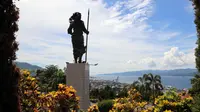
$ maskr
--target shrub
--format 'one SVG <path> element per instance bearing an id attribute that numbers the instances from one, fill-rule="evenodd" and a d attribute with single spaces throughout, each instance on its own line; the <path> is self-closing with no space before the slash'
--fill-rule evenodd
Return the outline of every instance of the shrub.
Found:
<path id="1" fill-rule="evenodd" d="M 114 104 L 113 100 L 104 100 L 98 103 L 99 111 L 102 112 L 109 112 L 109 110 L 111 110 L 113 106 L 113 102 Z"/>
<path id="2" fill-rule="evenodd" d="M 119 98 L 114 100 L 114 104 L 112 110 L 109 111 L 112 112 L 152 112 L 153 108 L 153 106 L 148 106 L 147 108 L 148 103 L 146 102 L 142 102 L 141 99 L 142 98 L 140 93 L 135 90 L 137 89 L 131 89 L 128 93 L 128 97 L 123 98 Z"/>
<path id="3" fill-rule="evenodd" d="M 20 81 L 19 89 L 20 97 L 20 101 L 22 109 L 23 112 L 51 112 L 70 111 L 74 111 L 80 108 L 79 107 L 78 103 L 79 101 L 79 97 L 76 96 L 76 92 L 74 88 L 70 86 L 70 87 L 60 84 L 58 86 L 58 90 L 47 93 L 41 93 L 39 90 L 38 84 L 36 79 L 30 76 L 30 72 L 26 71 L 28 70 L 24 70 L 20 73 L 22 74 Z"/>
<path id="4" fill-rule="evenodd" d="M 171 90 L 171 91 L 166 92 L 164 95 L 160 96 L 157 98 L 155 100 L 154 105 L 155 103 L 155 108 L 154 112 L 159 112 L 169 110 L 175 112 L 191 112 L 191 107 L 193 99 L 192 97 L 188 95 L 188 96 L 183 95 L 185 96 L 181 95 L 183 94 L 178 94 L 174 91 Z"/>
<path id="5" fill-rule="evenodd" d="M 88 112 L 99 112 L 98 106 L 97 105 L 93 105 L 88 108 Z"/>

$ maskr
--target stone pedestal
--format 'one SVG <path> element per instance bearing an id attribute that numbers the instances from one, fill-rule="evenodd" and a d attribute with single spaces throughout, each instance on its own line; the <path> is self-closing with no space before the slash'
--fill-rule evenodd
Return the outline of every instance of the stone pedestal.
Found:
<path id="1" fill-rule="evenodd" d="M 67 68 L 65 72 L 66 76 L 66 82 L 68 86 L 73 86 L 73 87 L 77 92 L 77 96 L 81 97 L 80 98 L 80 108 L 83 110 L 87 110 L 90 104 L 89 97 L 89 64 L 85 63 L 76 63 L 78 64 L 72 63 L 68 63 L 67 66 Z"/>

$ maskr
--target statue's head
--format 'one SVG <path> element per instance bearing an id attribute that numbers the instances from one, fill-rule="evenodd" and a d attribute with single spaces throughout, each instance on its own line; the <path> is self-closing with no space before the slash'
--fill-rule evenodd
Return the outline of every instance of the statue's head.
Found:
<path id="1" fill-rule="evenodd" d="M 70 18 L 70 20 L 69 18 L 70 23 L 77 20 L 81 20 L 81 13 L 77 12 L 73 13 L 73 14 Z"/>
<path id="2" fill-rule="evenodd" d="M 75 12 L 75 14 L 74 12 L 75 20 L 81 20 L 81 13 L 79 12 Z"/>

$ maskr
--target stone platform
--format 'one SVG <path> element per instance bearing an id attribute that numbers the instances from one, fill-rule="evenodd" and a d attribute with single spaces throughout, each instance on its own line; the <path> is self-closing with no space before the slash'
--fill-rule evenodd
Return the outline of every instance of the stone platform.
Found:
<path id="1" fill-rule="evenodd" d="M 81 97 L 80 98 L 80 108 L 85 111 L 87 110 L 90 104 L 89 95 L 89 64 L 85 63 L 67 63 L 67 68 L 65 72 L 66 78 L 66 82 L 68 86 L 73 86 L 73 87 L 77 92 L 77 96 Z"/>

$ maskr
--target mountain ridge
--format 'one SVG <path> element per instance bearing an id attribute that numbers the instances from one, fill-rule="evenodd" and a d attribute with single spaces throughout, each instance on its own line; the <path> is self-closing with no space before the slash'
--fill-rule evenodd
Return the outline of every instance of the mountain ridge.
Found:
<path id="1" fill-rule="evenodd" d="M 25 62 L 20 62 L 16 61 L 15 63 L 17 67 L 19 67 L 21 69 L 36 70 L 39 69 L 44 69 L 42 67 L 35 65 Z"/>
<path id="2" fill-rule="evenodd" d="M 168 76 L 194 76 L 197 72 L 198 74 L 197 69 L 191 68 L 186 68 L 184 69 L 179 69 L 163 70 L 144 70 L 132 71 L 120 72 L 110 73 L 98 74 L 95 76 L 104 76 L 102 75 L 106 76 L 108 75 L 121 76 L 140 76 L 144 74 L 152 73 L 153 75 Z M 35 70 L 39 69 L 43 69 L 43 68 L 37 65 L 34 65 L 27 62 L 17 62 L 19 61 L 15 62 L 18 67 L 22 69 Z"/>
<path id="3" fill-rule="evenodd" d="M 123 72 L 111 73 L 101 74 L 97 74 L 97 76 L 106 75 L 110 75 L 123 76 L 121 75 L 126 76 L 131 76 L 136 75 L 136 76 L 145 74 L 152 73 L 154 75 L 169 76 L 194 76 L 197 72 L 198 74 L 197 69 L 191 68 L 187 68 L 185 69 L 179 69 L 163 70 L 145 70 L 131 71 Z"/>

